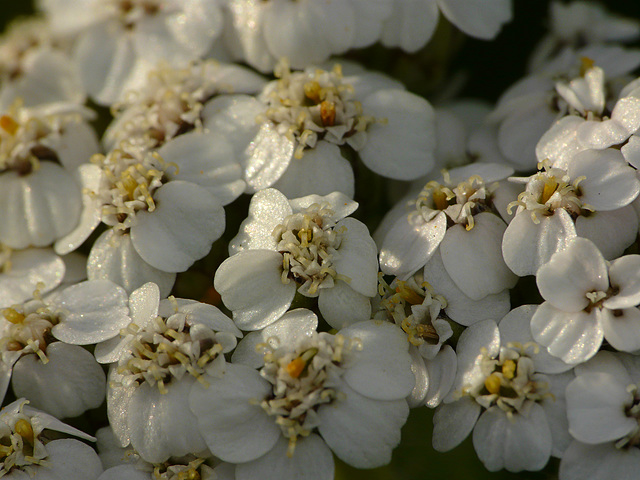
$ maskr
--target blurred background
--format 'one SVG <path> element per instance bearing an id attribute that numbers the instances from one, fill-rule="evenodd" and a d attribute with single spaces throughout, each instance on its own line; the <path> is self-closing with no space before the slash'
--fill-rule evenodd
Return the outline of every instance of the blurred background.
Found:
<path id="1" fill-rule="evenodd" d="M 441 22 L 436 35 L 425 49 L 412 55 L 375 46 L 349 55 L 353 59 L 397 77 L 407 84 L 409 89 L 434 101 L 446 99 L 454 95 L 481 98 L 494 102 L 504 90 L 524 74 L 528 55 L 545 30 L 549 0 L 515 0 L 513 21 L 506 26 L 495 41 L 487 42 L 466 38 L 445 22 Z M 357 470 L 342 464 L 338 465 L 336 478 L 342 480 L 408 480 L 415 479 L 444 480 L 524 480 L 528 479 L 547 480 L 557 479 L 557 462 L 552 461 L 543 472 L 513 474 L 505 472 L 488 473 L 477 459 L 469 439 L 452 451 L 444 454 L 436 452 L 431 448 L 432 411 L 421 408 L 412 411 L 409 421 L 403 431 L 402 444 L 395 451 L 392 463 L 388 467 L 367 471 Z M 10 21 L 33 12 L 33 2 L 24 0 L 3 0 L 0 12 L 0 30 L 4 30 Z M 606 0 L 608 10 L 627 16 L 640 16 L 639 0 Z"/>

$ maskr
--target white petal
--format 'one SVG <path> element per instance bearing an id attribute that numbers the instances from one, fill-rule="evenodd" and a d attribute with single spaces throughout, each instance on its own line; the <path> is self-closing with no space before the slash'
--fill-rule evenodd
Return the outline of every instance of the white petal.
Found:
<path id="1" fill-rule="evenodd" d="M 293 213 L 291 206 L 285 195 L 273 188 L 268 188 L 255 193 L 251 200 L 247 217 L 242 223 L 238 233 L 229 244 L 229 253 L 234 254 L 245 249 L 259 249 L 276 250 L 277 244 L 272 234 L 276 226 L 284 222 L 285 218 Z"/>
<path id="2" fill-rule="evenodd" d="M 408 352 L 408 344 L 405 333 L 393 323 L 370 320 L 352 325 L 339 332 L 347 338 L 357 339 L 362 349 L 350 353 L 343 363 L 345 370 L 342 378 L 348 385 L 359 393 L 373 399 L 386 400 L 394 400 L 404 398 L 410 394 L 414 386 L 415 378 L 411 370 L 411 358 Z"/>
<path id="3" fill-rule="evenodd" d="M 333 266 L 339 275 L 341 275 L 353 290 L 368 297 L 373 297 L 377 291 L 377 279 L 378 267 L 376 246 L 370 235 L 367 226 L 355 219 L 348 217 L 336 223 L 336 229 L 345 229 L 339 249 L 339 256 L 333 259 Z"/>
<path id="4" fill-rule="evenodd" d="M 228 364 L 224 375 L 220 378 L 207 377 L 210 386 L 206 389 L 198 384 L 192 388 L 189 398 L 189 406 L 198 419 L 199 430 L 213 454 L 225 461 L 239 463 L 255 460 L 271 450 L 281 435 L 281 431 L 273 419 L 260 407 L 259 402 L 271 394 L 271 387 L 255 369 L 242 365 Z"/>
<path id="5" fill-rule="evenodd" d="M 327 204 L 334 213 L 327 216 L 331 221 L 336 222 L 350 215 L 357 210 L 359 204 L 345 194 L 339 191 L 335 191 L 325 195 L 312 194 L 301 198 L 295 198 L 290 200 L 290 205 L 296 213 L 301 212 L 314 204 Z"/>
<path id="6" fill-rule="evenodd" d="M 181 456 L 189 453 L 206 451 L 205 439 L 198 432 L 198 421 L 187 405 L 189 393 L 196 382 L 195 378 L 187 376 L 179 380 L 173 380 L 167 387 L 168 392 L 162 395 L 156 386 L 152 386 L 145 382 L 137 387 L 130 400 L 126 414 L 129 427 L 131 445 L 141 456 L 145 460 L 152 463 L 159 463 L 165 461 L 171 456 Z"/>
<path id="7" fill-rule="evenodd" d="M 506 345 L 510 342 L 516 342 L 523 345 L 534 341 L 532 336 L 530 327 L 531 319 L 537 309 L 538 305 L 523 305 L 510 311 L 499 323 L 501 342 L 502 345 Z M 558 358 L 550 355 L 545 348 L 541 348 L 536 352 L 532 352 L 533 348 L 526 351 L 533 359 L 535 366 L 537 372 L 554 374 L 567 371 L 573 367 L 567 364 Z"/>
<path id="8" fill-rule="evenodd" d="M 407 0 L 395 3 L 392 15 L 387 19 L 383 27 L 381 40 L 383 44 L 388 47 L 399 47 L 408 52 L 414 52 L 424 46 L 431 37 L 437 25 L 439 17 L 439 12 L 437 4 L 435 0 Z"/>
<path id="9" fill-rule="evenodd" d="M 501 218 L 489 212 L 484 212 L 474 216 L 475 224 L 471 230 L 467 230 L 462 224 L 457 224 L 447 230 L 440 246 L 440 250 L 444 266 L 451 278 L 465 295 L 474 300 L 479 300 L 490 294 L 496 294 L 515 285 L 517 278 L 509 269 L 503 260 L 501 247 L 503 234 L 507 226 Z"/>
<path id="10" fill-rule="evenodd" d="M 49 362 L 44 365 L 36 355 L 25 355 L 14 366 L 12 382 L 14 393 L 19 397 L 29 398 L 32 406 L 46 411 L 59 418 L 78 416 L 91 408 L 96 408 L 104 401 L 106 379 L 101 367 L 95 360 L 92 354 L 80 346 L 68 345 L 61 342 L 54 342 L 48 345 L 46 352 Z"/>
<path id="11" fill-rule="evenodd" d="M 510 297 L 508 289 L 496 294 L 490 294 L 479 300 L 473 300 L 463 293 L 452 280 L 443 265 L 441 255 L 437 253 L 431 257 L 424 270 L 424 278 L 434 289 L 435 293 L 443 295 L 447 301 L 446 312 L 448 317 L 465 327 L 486 319 L 498 319 L 507 314 L 510 308 Z"/>
<path id="12" fill-rule="evenodd" d="M 312 194 L 325 195 L 335 191 L 342 192 L 351 198 L 354 194 L 355 182 L 352 166 L 341 154 L 339 147 L 326 141 L 319 141 L 313 149 L 306 149 L 301 159 L 293 158 L 286 170 L 272 186 L 282 192 L 289 198 L 294 198 Z"/>
<path id="13" fill-rule="evenodd" d="M 621 151 L 626 161 L 631 165 L 637 169 L 640 168 L 640 136 L 636 135 L 632 135 L 629 139 L 627 143 L 623 146 L 622 145 Z"/>
<path id="14" fill-rule="evenodd" d="M 90 193 L 94 192 L 98 192 L 104 175 L 100 168 L 96 165 L 92 164 L 86 164 L 80 166 L 77 170 L 77 174 L 79 181 L 83 188 L 82 201 L 82 212 L 78 223 L 72 231 L 66 235 L 58 239 L 54 245 L 56 252 L 62 255 L 70 252 L 76 249 L 84 242 L 100 223 L 102 214 L 102 203 L 99 197 Z"/>
<path id="15" fill-rule="evenodd" d="M 150 265 L 140 257 L 133 245 L 129 234 L 120 234 L 112 229 L 108 229 L 94 243 L 87 261 L 87 275 L 90 280 L 109 280 L 121 286 L 130 293 L 148 282 L 153 281 L 158 285 L 162 296 L 168 296 L 174 284 L 176 277 L 175 273 L 162 271 Z"/>
<path id="16" fill-rule="evenodd" d="M 624 407 L 632 402 L 632 395 L 627 390 L 627 385 L 622 384 L 609 374 L 593 372 L 588 375 L 579 375 L 566 388 L 567 413 L 569 422 L 569 430 L 573 437 L 585 443 L 593 444 L 616 440 L 621 438 L 632 432 L 637 426 L 637 421 L 625 414 Z"/>
<path id="17" fill-rule="evenodd" d="M 33 249 L 12 252 L 10 260 L 11 264 L 10 268 L 0 274 L 0 307 L 8 307 L 14 304 L 19 303 L 31 298 L 39 283 L 45 284 L 45 288 L 39 290 L 44 293 L 56 287 L 62 282 L 65 271 L 65 262 L 50 249 Z"/>
<path id="18" fill-rule="evenodd" d="M 47 467 L 38 467 L 45 470 L 38 470 L 35 476 L 44 480 L 48 478 L 52 480 L 65 479 L 73 480 L 77 479 L 90 480 L 97 480 L 103 470 L 100 460 L 94 449 L 86 444 L 74 439 L 60 439 L 49 442 L 46 446 L 48 457 L 48 462 Z M 44 477 L 45 473 L 51 477 Z"/>
<path id="19" fill-rule="evenodd" d="M 225 228 L 225 218 L 222 206 L 215 197 L 204 188 L 190 182 L 172 181 L 161 186 L 154 194 L 156 208 L 153 212 L 141 211 L 137 213 L 135 225 L 131 229 L 131 240 L 138 254 L 148 263 L 154 267 L 167 272 L 178 272 L 186 270 L 197 260 L 203 257 L 210 251 L 212 243 L 221 236 Z"/>
<path id="20" fill-rule="evenodd" d="M 243 330 L 258 330 L 272 323 L 283 315 L 287 311 L 296 292 L 296 287 L 293 280 L 286 284 L 282 282 L 281 276 L 282 268 L 282 255 L 278 252 L 267 250 L 247 250 L 234 255 L 223 262 L 215 273 L 214 282 L 215 289 L 219 292 L 226 307 L 232 311 L 234 320 L 239 328 Z"/>
<path id="21" fill-rule="evenodd" d="M 397 276 L 401 279 L 405 279 L 425 265 L 439 246 L 446 233 L 447 218 L 445 213 L 440 211 L 434 218 L 426 222 L 421 215 L 409 215 L 405 213 L 396 222 L 384 238 L 380 251 L 380 268 L 384 273 Z"/>
<path id="22" fill-rule="evenodd" d="M 629 308 L 617 309 L 612 311 L 607 308 L 603 308 L 599 313 L 598 318 L 604 333 L 604 337 L 612 347 L 619 351 L 634 352 L 640 350 L 640 311 L 636 308 Z"/>
<path id="23" fill-rule="evenodd" d="M 552 447 L 551 434 L 544 411 L 541 406 L 531 401 L 526 409 L 509 418 L 499 407 L 493 406 L 481 415 L 473 432 L 473 444 L 479 458 L 489 471 L 496 471 L 504 468 L 512 472 L 527 470 L 537 471 L 543 468 L 549 459 Z"/>
<path id="24" fill-rule="evenodd" d="M 420 354 L 417 348 L 413 347 L 408 348 L 412 360 L 411 369 L 415 378 L 415 385 L 411 393 L 406 399 L 410 408 L 415 408 L 423 405 L 430 385 L 429 373 L 425 364 L 425 359 Z"/>
<path id="25" fill-rule="evenodd" d="M 503 24 L 510 21 L 512 17 L 512 4 L 507 0 L 439 0 L 438 5 L 443 14 L 456 26 L 465 33 L 474 37 L 486 40 L 494 38 L 498 33 Z"/>
<path id="26" fill-rule="evenodd" d="M 505 262 L 513 272 L 520 276 L 534 275 L 542 265 L 548 262 L 552 255 L 557 252 L 565 249 L 568 244 L 576 235 L 573 221 L 568 213 L 563 209 L 557 209 L 552 216 L 544 216 L 537 219 L 541 221 L 537 225 L 531 218 L 530 213 L 524 210 L 518 213 L 507 227 L 503 237 L 502 251 Z"/>
<path id="27" fill-rule="evenodd" d="M 602 343 L 603 335 L 602 327 L 594 316 L 582 311 L 571 313 L 567 313 L 553 307 L 548 301 L 539 306 L 531 320 L 531 329 L 534 339 L 540 344 L 547 347 L 550 354 L 561 358 L 565 363 L 574 364 L 583 362 L 594 356 Z"/>
<path id="28" fill-rule="evenodd" d="M 271 478 L 282 480 L 334 480 L 334 463 L 332 454 L 325 442 L 317 434 L 312 434 L 307 437 L 298 437 L 292 459 L 287 455 L 288 443 L 287 439 L 281 436 L 278 441 L 268 453 L 258 459 L 251 462 L 237 464 L 235 470 L 235 480 L 254 480 L 260 478 L 265 478 L 266 473 Z"/>
<path id="29" fill-rule="evenodd" d="M 427 407 L 434 408 L 440 404 L 450 391 L 453 385 L 456 376 L 457 364 L 457 358 L 455 353 L 449 345 L 444 345 L 434 359 L 425 362 L 428 371 L 429 383 L 429 388 L 424 403 Z"/>
<path id="30" fill-rule="evenodd" d="M 591 241 L 578 237 L 573 240 L 566 249 L 553 255 L 549 262 L 538 269 L 537 284 L 543 298 L 555 307 L 567 312 L 579 312 L 588 306 L 589 300 L 586 296 L 587 292 L 606 291 L 609 285 L 606 262 L 595 245 Z"/>
<path id="31" fill-rule="evenodd" d="M 587 238 L 593 242 L 607 260 L 612 260 L 622 255 L 625 249 L 631 245 L 635 240 L 638 232 L 638 217 L 630 204 L 619 209 L 608 211 L 600 211 L 591 213 L 589 216 L 579 216 L 576 220 L 575 229 L 578 236 Z"/>
<path id="32" fill-rule="evenodd" d="M 272 186 L 282 175 L 293 158 L 294 142 L 285 136 L 278 133 L 273 125 L 269 123 L 263 123 L 258 132 L 246 149 L 245 179 L 248 192 L 254 192 Z"/>
<path id="33" fill-rule="evenodd" d="M 584 119 L 578 116 L 573 115 L 569 115 L 562 118 L 555 123 L 540 137 L 536 147 L 536 155 L 539 161 L 546 159 L 550 160 L 554 166 L 565 169 L 570 163 L 570 159 L 577 153 L 585 149 L 577 140 L 577 129 L 584 123 Z"/>
<path id="34" fill-rule="evenodd" d="M 640 192 L 640 182 L 635 174 L 635 170 L 628 165 L 619 150 L 607 149 L 602 151 L 588 150 L 576 154 L 572 159 L 567 171 L 568 175 L 572 178 L 585 177 L 580 184 L 581 200 L 599 210 L 614 210 L 625 206 L 632 202 Z"/>
<path id="35" fill-rule="evenodd" d="M 318 415 L 320 422 L 318 429 L 323 438 L 334 453 L 341 459 L 347 463 L 358 468 L 372 468 L 387 464 L 391 459 L 391 451 L 400 443 L 400 430 L 406 421 L 409 413 L 407 402 L 403 399 L 390 401 L 374 400 L 361 395 L 344 384 L 340 389 L 346 396 L 345 400 L 340 400 L 319 408 Z"/>
<path id="36" fill-rule="evenodd" d="M 556 114 L 544 104 L 535 103 L 532 107 L 521 109 L 506 118 L 500 125 L 498 132 L 498 140 L 501 153 L 517 166 L 516 169 L 528 171 L 536 167 L 536 145 L 555 120 Z"/>
<path id="37" fill-rule="evenodd" d="M 245 184 L 242 178 L 242 170 L 230 144 L 220 133 L 214 132 L 205 133 L 199 132 L 190 132 L 172 139 L 166 143 L 158 150 L 158 154 L 168 163 L 174 163 L 179 166 L 177 173 L 170 175 L 168 179 L 177 179 L 194 183 L 206 188 L 224 205 L 230 203 L 238 197 L 245 189 Z"/>
<path id="38" fill-rule="evenodd" d="M 406 91 L 389 89 L 377 91 L 362 100 L 363 113 L 387 120 L 382 124 L 377 122 L 367 128 L 367 143 L 359 152 L 362 161 L 368 168 L 385 177 L 402 180 L 411 180 L 426 174 L 434 167 L 435 135 L 435 117 L 433 109 L 427 101 Z"/>
<path id="39" fill-rule="evenodd" d="M 620 480 L 632 480 L 636 478 L 640 461 L 640 450 L 635 448 L 623 449 L 616 448 L 613 443 L 594 445 L 588 445 L 574 441 L 564 454 L 560 467 L 561 478 L 568 480 L 580 480 L 586 478 L 593 480 L 610 480 L 614 478 Z"/>
<path id="40" fill-rule="evenodd" d="M 98 343 L 118 335 L 121 329 L 127 326 L 130 322 L 127 293 L 122 288 L 111 282 L 104 280 L 97 280 L 83 282 L 67 288 L 55 297 L 55 304 L 61 309 L 60 322 L 52 328 L 52 332 L 55 337 L 67 343 L 82 345 Z"/>
<path id="41" fill-rule="evenodd" d="M 436 410 L 433 419 L 434 425 L 432 441 L 433 447 L 436 451 L 443 452 L 451 450 L 462 442 L 469 434 L 475 425 L 481 410 L 481 406 L 468 396 L 464 396 L 459 400 L 452 403 L 440 405 Z"/>
<path id="42" fill-rule="evenodd" d="M 603 304 L 607 309 L 626 308 L 640 304 L 640 277 L 637 275 L 640 270 L 640 255 L 627 255 L 613 261 L 609 267 L 609 280 L 612 287 L 618 290 L 618 293 L 606 300 Z"/>
<path id="43" fill-rule="evenodd" d="M 352 289 L 348 284 L 341 280 L 337 280 L 332 288 L 325 288 L 321 289 L 318 297 L 318 307 L 323 318 L 331 327 L 339 330 L 354 323 L 371 319 L 371 298 L 363 295 Z"/>
<path id="44" fill-rule="evenodd" d="M 232 356 L 232 362 L 236 364 L 243 364 L 255 368 L 259 368 L 264 365 L 263 356 L 256 348 L 259 343 L 268 343 L 271 347 L 276 348 L 283 346 L 294 346 L 300 344 L 304 339 L 312 336 L 316 331 L 318 324 L 318 319 L 314 313 L 305 309 L 295 309 L 286 313 L 278 320 L 258 332 L 249 332 L 239 343 Z"/>

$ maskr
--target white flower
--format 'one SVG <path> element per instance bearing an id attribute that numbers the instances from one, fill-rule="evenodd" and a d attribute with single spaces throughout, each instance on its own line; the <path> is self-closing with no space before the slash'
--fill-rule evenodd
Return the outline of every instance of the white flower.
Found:
<path id="1" fill-rule="evenodd" d="M 590 471 L 589 477 L 595 480 L 614 478 L 621 480 L 630 480 L 636 478 L 640 462 L 640 453 L 638 445 L 640 439 L 638 382 L 640 382 L 640 367 L 637 356 L 601 352 L 585 364 L 576 367 L 576 378 L 567 386 L 566 394 L 569 431 L 574 439 L 562 458 L 559 475 L 561 480 L 578 480 L 585 471 Z"/>
<path id="2" fill-rule="evenodd" d="M 613 348 L 623 351 L 634 352 L 640 349 L 640 311 L 637 307 L 640 303 L 640 255 L 628 255 L 621 257 L 609 264 L 591 241 L 577 237 L 564 250 L 554 254 L 548 263 L 539 268 L 537 275 L 537 284 L 542 296 L 546 301 L 539 306 L 531 321 L 531 331 L 536 341 L 547 348 L 550 353 L 571 364 L 581 363 L 595 355 L 605 338 Z"/>
<path id="3" fill-rule="evenodd" d="M 0 244 L 0 308 L 23 302 L 31 297 L 34 290 L 39 289 L 41 293 L 46 293 L 57 287 L 62 281 L 65 274 L 65 263 L 62 258 L 55 254 L 52 249 L 36 248 L 21 250 L 13 250 Z"/>
<path id="4" fill-rule="evenodd" d="M 428 182 L 418 196 L 412 196 L 410 201 L 401 202 L 389 212 L 375 233 L 380 247 L 380 264 L 383 272 L 405 279 L 426 265 L 430 258 L 439 250 L 445 269 L 460 290 L 473 300 L 479 300 L 488 295 L 499 293 L 515 284 L 516 278 L 503 262 L 500 246 L 506 225 L 498 215 L 493 213 L 492 197 L 497 185 L 492 183 L 509 175 L 513 169 L 499 164 L 472 164 L 448 171 L 442 180 Z"/>
<path id="5" fill-rule="evenodd" d="M 540 362 L 535 343 L 530 341 L 527 322 L 533 310 L 528 306 L 523 306 L 507 315 L 500 323 L 500 331 L 493 321 L 489 320 L 474 324 L 463 332 L 457 344 L 458 371 L 452 391 L 436 412 L 434 419 L 433 447 L 439 451 L 447 451 L 458 445 L 473 429 L 473 443 L 478 456 L 488 470 L 495 471 L 504 468 L 510 471 L 538 470 L 545 466 L 552 452 L 557 455 L 567 443 L 565 426 L 561 420 L 564 408 L 563 389 L 574 374 L 544 375 L 540 372 L 554 373 L 569 370 L 569 366 L 545 356 Z"/>
<path id="6" fill-rule="evenodd" d="M 76 36 L 74 57 L 80 69 L 87 91 L 99 104 L 110 104 L 120 99 L 125 92 L 141 86 L 148 71 L 162 61 L 177 66 L 185 66 L 192 60 L 198 59 L 208 51 L 214 39 L 221 33 L 222 17 L 218 3 L 214 0 L 192 0 L 185 2 L 176 2 L 169 0 L 133 0 L 129 1 L 113 0 L 41 0 L 40 5 L 49 16 L 54 31 Z"/>
<path id="7" fill-rule="evenodd" d="M 295 69 L 326 61 L 331 55 L 342 53 L 351 48 L 360 48 L 370 45 L 379 39 L 383 20 L 391 14 L 393 0 L 342 0 L 337 2 L 328 0 L 271 0 L 267 1 L 245 0 L 222 0 L 228 18 L 224 38 L 225 44 L 235 58 L 246 62 L 255 68 L 265 73 L 273 71 L 275 64 L 283 57 L 287 57 Z"/>
<path id="8" fill-rule="evenodd" d="M 103 142 L 107 150 L 115 148 L 124 141 L 144 149 L 158 148 L 175 137 L 192 130 L 202 130 L 202 112 L 208 101 L 220 94 L 256 94 L 262 87 L 266 80 L 247 69 L 236 65 L 226 65 L 211 60 L 194 63 L 182 69 L 163 64 L 148 74 L 146 81 L 138 90 L 129 92 L 122 101 L 114 105 L 115 119 L 107 129 L 103 138 Z"/>
<path id="9" fill-rule="evenodd" d="M 518 206 L 516 214 L 505 231 L 502 247 L 505 262 L 513 272 L 520 276 L 532 275 L 557 252 L 564 250 L 570 241 L 577 236 L 585 237 L 594 242 L 609 260 L 620 255 L 636 238 L 638 227 L 637 219 L 630 204 L 640 193 L 640 183 L 633 169 L 627 165 L 619 151 L 609 149 L 603 152 L 584 151 L 575 155 L 566 170 L 552 167 L 547 160 L 538 166 L 545 169 L 530 177 L 509 179 L 515 182 L 526 183 L 526 188 L 509 207 Z"/>
<path id="10" fill-rule="evenodd" d="M 540 40 L 531 56 L 529 63 L 529 70 L 534 71 L 539 68 L 562 48 L 568 46 L 578 48 L 590 44 L 612 43 L 617 42 L 622 43 L 631 42 L 640 36 L 640 24 L 637 19 L 623 17 L 607 11 L 604 5 L 595 2 L 579 1 L 565 3 L 555 0 L 549 4 L 550 32 Z"/>
<path id="11" fill-rule="evenodd" d="M 81 431 L 65 424 L 52 416 L 27 406 L 29 402 L 24 399 L 19 399 L 0 410 L 0 436 L 3 447 L 2 462 L 0 466 L 0 477 L 11 480 L 20 480 L 31 478 L 38 480 L 55 480 L 63 478 L 69 480 L 96 480 L 103 470 L 98 456 L 92 448 L 84 443 L 74 439 L 57 438 L 58 433 L 50 440 L 52 432 L 57 432 L 76 436 L 85 440 L 95 441 L 95 439 Z"/>
<path id="12" fill-rule="evenodd" d="M 273 186 L 292 198 L 312 194 L 324 195 L 338 190 L 352 197 L 354 192 L 353 169 L 341 152 L 351 155 L 356 152 L 367 167 L 385 177 L 408 180 L 424 175 L 432 169 L 435 144 L 434 111 L 427 101 L 404 90 L 399 83 L 381 75 L 356 69 L 355 74 L 345 76 L 338 64 L 331 71 L 309 66 L 305 71 L 290 72 L 286 64 L 281 64 L 276 72 L 279 79 L 268 83 L 257 98 L 242 95 L 218 97 L 209 103 L 203 114 L 204 126 L 212 131 L 226 132 L 243 166 L 248 193 Z"/>
<path id="13" fill-rule="evenodd" d="M 107 396 L 107 409 L 112 428 L 122 447 L 130 444 L 144 460 L 153 463 L 161 463 L 173 456 L 204 453 L 208 457 L 207 448 L 201 436 L 197 434 L 195 418 L 186 403 L 191 387 L 197 382 L 207 386 L 205 378 L 221 376 L 225 370 L 225 355 L 236 346 L 236 338 L 242 336 L 232 321 L 215 307 L 191 300 L 170 298 L 160 302 L 160 292 L 155 284 L 149 283 L 134 291 L 130 296 L 131 323 L 117 335 L 107 339 L 96 347 L 96 358 L 103 363 L 114 362 L 110 369 Z M 102 328 L 96 328 L 91 335 L 102 335 Z"/>
<path id="14" fill-rule="evenodd" d="M 96 363 L 93 355 L 83 348 L 75 344 L 83 341 L 72 341 L 71 344 L 56 340 L 57 333 L 62 337 L 68 326 L 95 322 L 99 320 L 116 331 L 127 323 L 126 295 L 120 288 L 108 282 L 86 282 L 68 288 L 58 293 L 52 299 L 44 300 L 36 293 L 36 298 L 2 310 L 0 320 L 0 373 L 0 396 L 4 398 L 10 382 L 16 395 L 26 397 L 36 406 L 58 417 L 72 417 L 82 414 L 85 410 L 98 407 L 105 398 L 105 377 L 101 367 Z"/>
<path id="15" fill-rule="evenodd" d="M 0 41 L 0 110 L 7 110 L 19 97 L 27 107 L 58 102 L 84 103 L 86 96 L 76 67 L 67 52 L 67 45 L 53 34 L 48 23 L 41 18 L 31 18 L 12 23 Z"/>
<path id="16" fill-rule="evenodd" d="M 408 400 L 410 407 L 416 407 L 424 404 L 430 407 L 436 407 L 448 393 L 455 378 L 456 364 L 455 352 L 450 346 L 443 344 L 452 337 L 453 331 L 448 321 L 440 316 L 441 309 L 447 306 L 446 300 L 440 295 L 434 295 L 430 283 L 420 281 L 421 277 L 417 275 L 405 282 L 396 278 L 388 286 L 381 276 L 379 289 L 381 297 L 374 317 L 388 320 L 398 325 L 407 335 L 407 339 L 410 344 L 409 351 L 412 358 L 412 370 L 416 379 L 416 384 Z"/>
<path id="17" fill-rule="evenodd" d="M 163 294 L 168 294 L 175 278 L 175 272 L 186 270 L 193 262 L 207 254 L 213 242 L 221 236 L 225 226 L 223 203 L 229 203 L 241 193 L 244 183 L 239 179 L 240 171 L 229 152 L 227 144 L 220 135 L 192 132 L 183 135 L 164 145 L 156 152 L 143 152 L 131 146 L 123 150 L 116 149 L 106 156 L 94 156 L 92 165 L 86 165 L 79 169 L 84 189 L 84 208 L 81 221 L 76 229 L 56 243 L 57 251 L 63 253 L 76 249 L 101 222 L 113 227 L 99 236 L 90 253 L 88 273 L 90 279 L 105 278 L 119 283 L 130 292 L 148 281 L 157 279 L 163 287 Z"/>
<path id="18" fill-rule="evenodd" d="M 314 194 L 290 201 L 276 189 L 268 189 L 256 193 L 251 201 L 248 218 L 243 222 L 239 233 L 230 244 L 230 251 L 233 255 L 222 263 L 215 274 L 214 284 L 224 303 L 233 313 L 234 322 L 243 330 L 257 330 L 269 325 L 287 311 L 296 293 L 313 298 L 317 297 L 320 311 L 327 322 L 336 328 L 370 318 L 370 298 L 376 294 L 377 280 L 376 247 L 365 225 L 347 216 L 357 209 L 357 204 L 338 192 L 322 197 Z"/>
<path id="19" fill-rule="evenodd" d="M 76 227 L 80 217 L 81 203 L 81 190 L 73 174 L 77 166 L 85 162 L 99 150 L 95 135 L 84 119 L 89 116 L 88 111 L 77 105 L 62 103 L 27 109 L 16 103 L 0 117 L 0 242 L 10 248 L 23 249 L 30 246 L 43 247 L 50 245 Z"/>
<path id="20" fill-rule="evenodd" d="M 396 326 L 386 322 L 367 321 L 352 325 L 334 335 L 316 332 L 312 321 L 301 331 L 301 322 L 296 321 L 291 325 L 283 318 L 280 323 L 280 331 L 260 346 L 265 355 L 260 373 L 247 365 L 230 363 L 224 376 L 206 379 L 212 385 L 207 390 L 197 386 L 191 390 L 190 404 L 198 419 L 199 429 L 213 453 L 225 461 L 237 463 L 235 479 L 244 480 L 261 476 L 286 480 L 298 478 L 321 479 L 331 478 L 333 471 L 332 451 L 345 462 L 360 468 L 371 468 L 389 462 L 392 448 L 400 441 L 400 429 L 408 416 L 408 407 L 404 398 L 411 392 L 414 382 L 405 336 Z M 312 317 L 313 313 L 301 311 L 298 315 Z"/>

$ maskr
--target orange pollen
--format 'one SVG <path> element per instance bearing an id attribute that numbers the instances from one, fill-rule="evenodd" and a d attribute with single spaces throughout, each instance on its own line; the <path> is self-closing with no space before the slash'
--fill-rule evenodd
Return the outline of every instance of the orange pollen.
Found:
<path id="1" fill-rule="evenodd" d="M 336 114 L 335 103 L 324 100 L 320 105 L 320 112 L 321 120 L 324 126 L 331 126 L 335 125 L 335 120 Z"/>
<path id="2" fill-rule="evenodd" d="M 0 128 L 1 128 L 11 135 L 13 135 L 18 131 L 19 125 L 14 119 L 7 115 L 2 115 L 0 118 Z"/>
<path id="3" fill-rule="evenodd" d="M 293 378 L 298 378 L 306 366 L 306 362 L 301 358 L 297 357 L 288 364 L 286 368 L 288 374 Z"/>

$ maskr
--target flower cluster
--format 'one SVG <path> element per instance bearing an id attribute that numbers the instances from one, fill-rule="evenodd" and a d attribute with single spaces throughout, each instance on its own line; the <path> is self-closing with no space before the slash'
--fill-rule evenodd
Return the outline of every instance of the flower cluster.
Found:
<path id="1" fill-rule="evenodd" d="M 432 446 L 439 452 L 454 449 L 469 436 L 485 469 L 515 472 L 559 468 L 559 480 L 634 480 L 640 467 L 640 80 L 639 19 L 621 17 L 594 3 L 550 1 L 549 30 L 529 56 L 528 71 L 493 103 L 459 98 L 461 75 L 421 96 L 407 88 L 411 75 L 398 68 L 380 72 L 388 47 L 432 71 L 451 52 L 446 38 L 492 40 L 513 17 L 512 0 L 37 0 L 38 18 L 16 21 L 0 39 L 0 400 L 0 477 L 81 480 L 331 480 L 343 463 L 359 469 L 388 465 L 412 409 L 433 410 Z"/>

